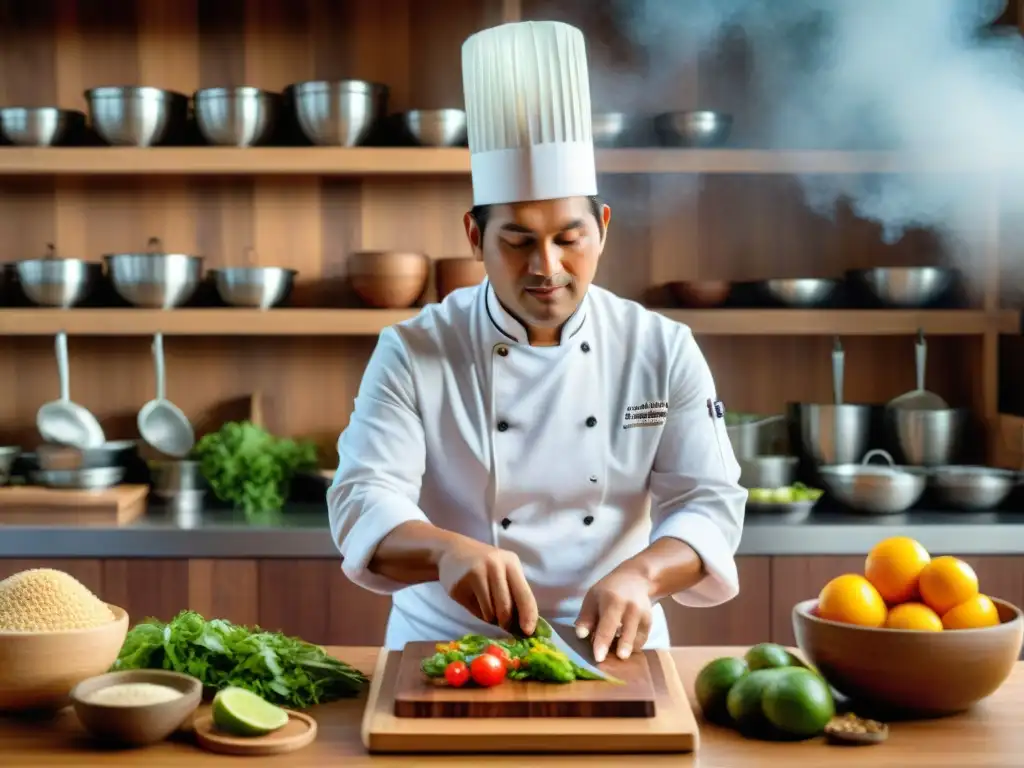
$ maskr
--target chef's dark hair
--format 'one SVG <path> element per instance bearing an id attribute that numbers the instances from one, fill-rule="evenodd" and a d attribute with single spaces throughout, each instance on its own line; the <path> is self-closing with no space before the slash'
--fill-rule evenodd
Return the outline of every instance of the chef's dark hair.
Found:
<path id="1" fill-rule="evenodd" d="M 474 207 L 470 210 L 470 214 L 476 222 L 482 237 L 485 231 L 491 211 L 492 205 L 479 205 Z M 602 215 L 602 210 L 603 202 L 598 195 L 587 197 L 591 210 L 597 222 L 599 233 L 603 235 L 604 229 L 604 225 Z"/>

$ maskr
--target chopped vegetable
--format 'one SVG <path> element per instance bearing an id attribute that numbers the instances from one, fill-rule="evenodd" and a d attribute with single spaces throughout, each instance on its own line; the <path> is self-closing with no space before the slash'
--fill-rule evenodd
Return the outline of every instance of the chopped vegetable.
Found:
<path id="1" fill-rule="evenodd" d="M 770 504 L 782 504 L 812 501 L 817 501 L 823 494 L 822 490 L 809 487 L 799 482 L 789 486 L 785 486 L 777 488 L 754 488 L 748 489 L 748 497 L 751 502 Z"/>
<path id="2" fill-rule="evenodd" d="M 234 686 L 250 691 L 270 703 L 300 709 L 333 700 L 358 695 L 368 680 L 361 672 L 341 661 L 328 656 L 321 647 L 280 633 L 239 625 L 220 619 L 208 620 L 193 611 L 183 611 L 166 624 L 152 617 L 136 625 L 128 633 L 112 671 L 136 669 L 167 669 L 196 677 L 208 688 L 219 690 Z"/>
<path id="3" fill-rule="evenodd" d="M 543 630 L 539 628 L 533 637 L 496 639 L 470 633 L 455 641 L 437 644 L 433 655 L 423 659 L 420 665 L 422 672 L 429 678 L 448 678 L 450 666 L 454 663 L 468 662 L 471 678 L 477 685 L 490 686 L 504 679 L 524 681 L 529 680 L 553 683 L 566 683 L 578 680 L 604 680 L 600 676 L 578 667 L 547 637 L 537 637 Z M 501 676 L 495 683 L 490 675 L 497 675 L 499 668 Z"/>
<path id="4" fill-rule="evenodd" d="M 317 450 L 314 443 L 275 437 L 264 429 L 247 421 L 225 423 L 220 430 L 203 436 L 192 451 L 193 457 L 200 462 L 200 469 L 215 496 L 221 501 L 231 504 L 249 514 L 254 514 L 278 511 L 282 508 L 288 494 L 290 483 L 296 473 L 315 469 L 317 465 Z"/>

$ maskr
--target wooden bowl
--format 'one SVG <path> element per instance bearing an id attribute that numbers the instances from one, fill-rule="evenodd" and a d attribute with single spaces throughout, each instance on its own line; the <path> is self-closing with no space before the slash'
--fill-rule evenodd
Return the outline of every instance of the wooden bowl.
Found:
<path id="1" fill-rule="evenodd" d="M 672 294 L 683 306 L 697 308 L 707 308 L 719 306 L 725 302 L 731 291 L 731 283 L 727 281 L 678 281 L 669 283 L 668 287 Z"/>
<path id="2" fill-rule="evenodd" d="M 351 254 L 348 259 L 348 271 L 353 288 L 362 301 L 375 308 L 399 309 L 413 306 L 425 290 L 429 276 L 430 258 L 423 254 L 408 252 L 378 251 L 365 251 Z"/>
<path id="3" fill-rule="evenodd" d="M 468 257 L 466 258 L 452 258 L 440 259 L 435 262 L 435 275 L 438 299 L 439 301 L 456 289 L 478 285 L 484 280 L 486 274 L 483 262 L 476 258 Z"/>
<path id="4" fill-rule="evenodd" d="M 124 608 L 108 605 L 116 619 L 98 627 L 52 632 L 0 632 L 0 712 L 57 710 L 67 705 L 70 691 L 81 681 L 109 670 L 117 658 L 128 631 L 129 618 Z"/>
<path id="5" fill-rule="evenodd" d="M 182 726 L 198 707 L 202 698 L 202 682 L 198 679 L 187 675 L 164 670 L 130 670 L 104 674 L 82 681 L 71 692 L 70 697 L 77 717 L 87 731 L 100 740 L 128 746 L 143 746 L 163 740 Z M 173 700 L 138 706 L 125 706 L 91 703 L 88 698 L 98 691 L 113 685 L 126 683 L 148 683 L 167 686 L 179 691 L 184 695 Z"/>
<path id="6" fill-rule="evenodd" d="M 990 628 L 933 632 L 868 628 L 821 619 L 815 614 L 817 599 L 806 600 L 794 606 L 792 617 L 797 644 L 804 656 L 835 689 L 858 704 L 891 718 L 941 716 L 963 711 L 995 692 L 1008 678 L 1018 660 L 1024 637 L 1024 619 L 1020 609 L 1004 601 L 993 598 L 1002 623 Z"/>

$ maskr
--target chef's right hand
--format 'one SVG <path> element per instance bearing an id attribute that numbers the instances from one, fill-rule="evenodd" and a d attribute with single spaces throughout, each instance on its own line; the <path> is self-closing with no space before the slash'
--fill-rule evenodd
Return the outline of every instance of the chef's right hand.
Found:
<path id="1" fill-rule="evenodd" d="M 498 625 L 507 630 L 512 619 L 517 613 L 521 630 L 529 636 L 534 632 L 538 617 L 538 609 L 535 598 L 525 577 L 518 555 L 466 537 L 460 536 L 446 547 L 438 562 L 438 579 L 451 598 L 485 622 Z"/>

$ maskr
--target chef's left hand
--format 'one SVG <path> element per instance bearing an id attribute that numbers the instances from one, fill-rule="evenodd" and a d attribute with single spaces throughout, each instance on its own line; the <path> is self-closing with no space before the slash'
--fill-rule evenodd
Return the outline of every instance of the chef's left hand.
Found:
<path id="1" fill-rule="evenodd" d="M 583 638 L 592 636 L 595 660 L 599 663 L 604 661 L 611 646 L 617 636 L 616 655 L 623 659 L 629 658 L 634 648 L 641 648 L 646 644 L 651 625 L 652 605 L 650 582 L 643 575 L 623 564 L 594 585 L 586 595 L 576 622 L 577 636 Z"/>

